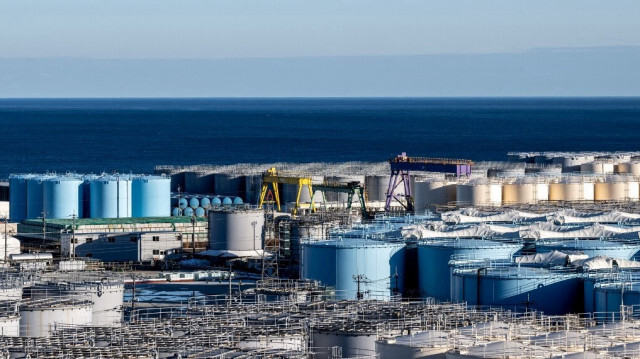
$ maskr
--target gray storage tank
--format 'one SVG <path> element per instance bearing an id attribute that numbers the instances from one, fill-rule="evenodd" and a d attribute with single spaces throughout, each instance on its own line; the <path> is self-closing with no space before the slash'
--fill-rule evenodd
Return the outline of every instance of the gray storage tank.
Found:
<path id="1" fill-rule="evenodd" d="M 215 250 L 249 251 L 262 249 L 262 243 L 264 223 L 264 211 L 261 209 L 252 209 L 236 207 L 229 207 L 220 209 L 213 209 L 209 211 L 209 248 Z"/>

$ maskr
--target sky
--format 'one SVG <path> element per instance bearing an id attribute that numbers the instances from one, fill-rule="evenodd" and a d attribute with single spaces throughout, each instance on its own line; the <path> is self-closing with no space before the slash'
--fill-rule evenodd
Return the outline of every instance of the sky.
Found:
<path id="1" fill-rule="evenodd" d="M 166 64 L 181 68 L 190 63 L 179 61 L 196 59 L 214 61 L 225 60 L 243 64 L 243 60 L 280 59 L 283 68 L 295 59 L 306 59 L 317 67 L 317 58 L 343 59 L 348 63 L 350 58 L 399 58 L 398 66 L 412 56 L 468 55 L 470 60 L 485 54 L 494 61 L 493 54 L 532 54 L 527 61 L 534 59 L 541 50 L 554 52 L 592 50 L 604 55 L 602 62 L 589 66 L 602 67 L 619 66 L 617 49 L 640 47 L 640 0 L 605 1 L 585 0 L 482 0 L 323 0 L 204 0 L 74 0 L 0 0 L 0 86 L 8 85 L 23 73 L 36 72 L 40 80 L 30 77 L 19 86 L 11 85 L 11 93 L 0 90 L 0 97 L 29 96 L 56 96 L 55 88 L 42 92 L 41 83 L 49 77 L 63 82 L 60 86 L 69 90 L 64 96 L 114 96 L 122 79 L 114 72 L 114 83 L 100 83 L 101 88 L 76 87 L 70 77 L 75 68 L 97 76 L 111 67 L 99 61 L 110 60 L 126 67 L 121 60 L 143 60 L 160 73 Z M 128 78 L 132 96 L 159 96 L 138 84 L 145 79 L 135 77 L 135 70 L 126 68 L 135 78 Z M 232 96 L 268 96 L 272 93 L 289 95 L 275 85 L 260 91 L 235 91 Z M 640 94 L 640 88 L 622 84 L 620 89 L 609 88 L 601 95 Z M 63 74 L 53 66 L 61 58 L 85 61 L 65 64 Z M 317 92 L 329 96 L 334 88 L 316 82 Z M 239 71 L 259 72 L 266 68 L 250 63 Z M 426 85 L 414 95 L 437 93 L 436 88 Z M 623 62 L 629 67 L 620 70 L 634 72 L 633 56 Z M 545 89 L 523 88 L 520 93 L 534 95 Z M 362 84 L 360 91 L 355 88 L 350 94 L 366 93 L 371 84 Z M 459 95 L 477 93 L 461 85 Z M 220 95 L 206 89 L 191 95 Z M 425 68 L 407 68 L 406 77 Z M 499 94 L 493 88 L 477 96 Z M 437 68 L 455 75 L 456 69 Z M 280 71 L 287 76 L 296 76 L 295 72 Z M 176 88 L 176 97 L 186 92 Z M 346 76 L 353 68 L 343 67 Z M 385 96 L 384 88 L 374 94 Z M 15 59 L 26 60 L 16 65 Z"/>

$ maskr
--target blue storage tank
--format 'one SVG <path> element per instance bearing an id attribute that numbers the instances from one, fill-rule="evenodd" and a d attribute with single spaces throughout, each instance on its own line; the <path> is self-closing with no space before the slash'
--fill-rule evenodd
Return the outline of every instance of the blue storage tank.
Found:
<path id="1" fill-rule="evenodd" d="M 200 206 L 200 202 L 198 198 L 196 197 L 191 197 L 189 200 L 189 206 L 194 209 Z"/>
<path id="2" fill-rule="evenodd" d="M 90 180 L 90 218 L 126 218 L 131 217 L 132 211 L 132 185 L 130 177 L 126 176 L 103 176 Z"/>
<path id="3" fill-rule="evenodd" d="M 552 270 L 545 268 L 509 266 L 511 267 L 491 267 L 454 269 L 452 275 L 452 300 L 456 302 L 466 302 L 471 305 L 492 305 L 535 309 L 551 315 L 560 315 L 570 313 L 580 313 L 584 309 L 582 279 L 578 273 L 566 271 Z"/>
<path id="4" fill-rule="evenodd" d="M 478 239 L 443 239 L 439 240 L 432 240 L 418 243 L 418 268 L 419 272 L 418 276 L 419 290 L 423 293 L 423 297 L 433 297 L 439 300 L 446 301 L 451 299 L 451 281 L 449 261 L 455 258 L 484 259 L 508 259 L 512 257 L 514 253 L 522 248 L 522 244 L 502 242 Z"/>
<path id="5" fill-rule="evenodd" d="M 170 178 L 162 176 L 140 176 L 132 178 L 132 217 L 168 217 L 171 211 L 170 196 Z"/>
<path id="6" fill-rule="evenodd" d="M 214 206 L 218 206 L 222 204 L 221 199 L 219 197 L 215 197 L 211 199 L 211 205 Z"/>
<path id="7" fill-rule="evenodd" d="M 90 189 L 91 185 L 91 181 L 100 177 L 101 176 L 91 174 L 82 176 L 83 183 L 81 184 L 82 198 L 83 218 L 91 218 L 91 191 Z"/>
<path id="8" fill-rule="evenodd" d="M 31 219 L 41 217 L 44 210 L 44 185 L 43 181 L 48 179 L 55 178 L 55 176 L 49 175 L 36 175 L 33 177 L 28 179 L 27 184 L 27 218 Z M 47 213 L 46 216 L 50 218 L 50 213 Z"/>
<path id="9" fill-rule="evenodd" d="M 201 207 L 199 207 L 195 209 L 195 213 L 197 217 L 204 217 L 205 215 L 205 209 Z"/>
<path id="10" fill-rule="evenodd" d="M 328 286 L 334 287 L 336 291 L 336 297 L 340 299 L 357 299 L 357 283 L 353 276 L 362 275 L 361 290 L 368 297 L 379 299 L 387 299 L 396 292 L 402 293 L 404 278 L 405 247 L 403 243 L 392 243 L 362 239 L 346 239 L 348 240 L 310 241 L 302 242 L 301 279 L 317 280 Z"/>
<path id="11" fill-rule="evenodd" d="M 177 217 L 177 216 L 181 216 L 181 212 L 180 208 L 176 207 L 174 207 L 172 211 L 172 216 Z"/>
<path id="12" fill-rule="evenodd" d="M 179 201 L 179 208 L 183 210 L 188 207 L 188 200 L 185 198 L 181 198 Z"/>
<path id="13" fill-rule="evenodd" d="M 233 200 L 233 204 L 235 205 L 239 205 L 243 204 L 243 201 L 241 197 L 235 197 Z"/>
<path id="14" fill-rule="evenodd" d="M 222 204 L 225 205 L 231 205 L 233 204 L 233 200 L 229 197 L 225 197 L 222 201 Z"/>
<path id="15" fill-rule="evenodd" d="M 211 200 L 207 197 L 203 197 L 200 201 L 201 208 L 202 207 L 206 209 L 206 208 L 210 207 L 211 203 Z"/>
<path id="16" fill-rule="evenodd" d="M 31 174 L 12 174 L 9 178 L 9 191 L 10 221 L 17 222 L 27 218 L 27 209 L 28 205 L 27 192 L 27 186 L 28 180 L 35 176 Z"/>
<path id="17" fill-rule="evenodd" d="M 632 259 L 636 252 L 640 251 L 640 245 L 629 243 L 623 243 L 604 240 L 575 239 L 573 240 L 547 241 L 540 241 L 536 242 L 536 251 L 541 253 L 550 252 L 555 250 L 563 252 L 580 252 L 592 257 L 601 256 L 605 256 L 613 258 L 628 259 Z"/>
<path id="18" fill-rule="evenodd" d="M 594 287 L 594 300 L 595 312 L 620 312 L 621 305 L 630 306 L 636 306 L 640 305 L 640 281 L 622 281 L 618 282 L 606 282 L 596 283 Z M 640 279 L 636 277 L 635 279 Z"/>
<path id="19" fill-rule="evenodd" d="M 194 214 L 194 212 L 193 208 L 189 207 L 188 207 L 183 210 L 183 216 L 190 217 Z"/>
<path id="20" fill-rule="evenodd" d="M 44 212 L 46 212 L 48 218 L 54 218 L 67 219 L 75 215 L 80 218 L 82 217 L 82 186 L 83 180 L 77 176 L 60 176 L 43 180 L 43 198 Z"/>

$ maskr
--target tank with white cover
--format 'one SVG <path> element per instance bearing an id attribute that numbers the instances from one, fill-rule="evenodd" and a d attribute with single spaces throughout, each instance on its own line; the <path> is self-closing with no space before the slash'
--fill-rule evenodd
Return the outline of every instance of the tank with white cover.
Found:
<path id="1" fill-rule="evenodd" d="M 516 252 L 522 248 L 522 244 L 501 242 L 479 239 L 437 239 L 433 240 L 429 240 L 418 243 L 418 272 L 419 289 L 423 297 L 431 297 L 445 301 L 450 300 L 451 295 L 450 276 L 450 268 L 449 264 L 450 260 L 458 258 L 491 259 L 510 259 Z"/>
<path id="2" fill-rule="evenodd" d="M 90 189 L 90 218 L 127 218 L 132 216 L 132 183 L 130 177 L 126 175 L 108 175 L 94 178 L 89 181 Z"/>
<path id="3" fill-rule="evenodd" d="M 209 248 L 215 250 L 244 251 L 262 250 L 262 246 L 263 230 L 265 221 L 264 216 L 264 211 L 261 209 L 252 209 L 240 207 L 233 207 L 231 206 L 227 208 L 213 209 L 209 211 Z"/>
<path id="4" fill-rule="evenodd" d="M 403 289 L 405 261 L 405 247 L 403 243 L 391 243 L 358 238 L 349 238 L 324 241 L 302 241 L 301 277 L 304 279 L 317 280 L 328 286 L 333 287 L 336 291 L 336 297 L 344 299 L 355 299 L 358 295 L 358 287 L 360 287 L 360 294 L 364 297 L 386 299 L 396 293 L 401 293 Z"/>
<path id="5" fill-rule="evenodd" d="M 581 177 L 568 177 L 557 180 L 555 180 L 549 184 L 549 201 L 591 201 L 595 199 L 594 188 L 594 183 L 587 178 Z"/>
<path id="6" fill-rule="evenodd" d="M 612 258 L 627 259 L 631 259 L 640 249 L 640 244 L 636 242 L 623 243 L 614 241 L 609 241 L 600 239 L 594 240 L 576 238 L 572 240 L 538 240 L 535 245 L 536 252 L 545 253 L 555 251 L 575 253 L 582 253 L 592 257 L 603 256 Z"/>
<path id="7" fill-rule="evenodd" d="M 502 184 L 499 182 L 488 181 L 481 179 L 475 179 L 464 183 L 458 183 L 456 189 L 457 193 L 456 194 L 457 202 L 474 206 L 500 206 L 502 203 Z"/>
<path id="8" fill-rule="evenodd" d="M 132 178 L 132 217 L 169 217 L 171 212 L 170 178 L 163 176 L 136 176 Z"/>
<path id="9" fill-rule="evenodd" d="M 458 182 L 432 179 L 426 179 L 428 180 L 416 181 L 414 185 L 414 207 L 416 212 L 421 212 L 426 210 L 430 210 L 439 205 L 447 205 L 448 203 L 455 202 L 457 193 L 456 188 Z"/>
<path id="10" fill-rule="evenodd" d="M 82 186 L 84 181 L 76 175 L 67 175 L 65 176 L 58 176 L 43 180 L 43 209 L 48 218 L 59 218 L 61 219 L 70 218 L 75 215 L 80 219 L 83 215 L 83 191 Z"/>
<path id="11" fill-rule="evenodd" d="M 19 308 L 20 314 L 20 337 L 48 337 L 58 326 L 75 325 L 88 325 L 92 324 L 92 302 L 89 300 L 82 300 L 67 298 L 48 298 L 44 299 L 34 299 L 22 301 Z"/>

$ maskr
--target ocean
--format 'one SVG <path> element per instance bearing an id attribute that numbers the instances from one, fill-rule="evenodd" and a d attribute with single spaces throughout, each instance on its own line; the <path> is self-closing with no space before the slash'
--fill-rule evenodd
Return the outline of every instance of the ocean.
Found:
<path id="1" fill-rule="evenodd" d="M 156 165 L 223 164 L 233 163 L 383 161 L 401 152 L 416 156 L 464 158 L 475 160 L 505 160 L 508 151 L 613 151 L 640 150 L 640 98 L 352 98 L 326 98 L 322 99 L 0 99 L 0 178 L 7 178 L 10 173 L 54 171 L 60 173 L 72 171 L 84 173 L 117 172 L 151 173 Z"/>

